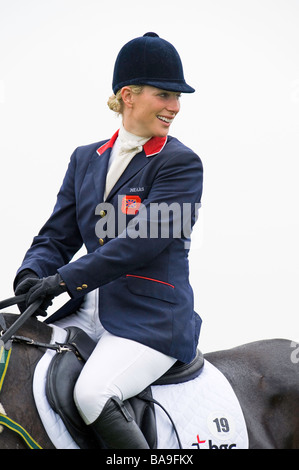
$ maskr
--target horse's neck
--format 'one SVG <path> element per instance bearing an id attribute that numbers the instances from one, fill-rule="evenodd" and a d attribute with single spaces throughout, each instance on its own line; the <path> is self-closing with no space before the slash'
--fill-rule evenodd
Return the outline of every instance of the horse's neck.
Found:
<path id="1" fill-rule="evenodd" d="M 51 327 L 45 323 L 38 320 L 34 317 L 29 318 L 15 334 L 15 335 L 19 335 L 28 337 L 31 339 L 45 343 L 49 343 L 51 339 L 52 331 Z M 19 317 L 19 315 L 15 314 L 8 313 L 4 313 L 3 316 L 8 329 Z"/>
<path id="2" fill-rule="evenodd" d="M 7 415 L 12 419 L 21 425 L 24 429 L 28 430 L 43 448 L 53 448 L 53 447 L 47 435 L 37 412 L 33 396 L 32 384 L 35 367 L 46 350 L 17 342 L 13 342 L 11 355 L 1 393 L 1 402 Z M 30 318 L 15 335 L 25 336 L 36 341 L 44 343 L 50 343 L 52 328 L 34 318 Z M 0 442 L 0 448 L 22 448 L 23 443 L 16 433 L 3 433 Z M 4 316 L 7 328 L 18 318 L 18 315 L 10 314 L 5 314 Z"/>

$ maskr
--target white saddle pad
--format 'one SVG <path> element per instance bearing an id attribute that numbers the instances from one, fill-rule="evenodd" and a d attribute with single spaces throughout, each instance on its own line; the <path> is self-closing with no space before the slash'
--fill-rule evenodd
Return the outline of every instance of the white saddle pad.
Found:
<path id="1" fill-rule="evenodd" d="M 244 417 L 238 401 L 233 390 L 225 377 L 209 362 L 205 361 L 204 367 L 200 375 L 195 379 L 186 383 L 173 385 L 153 386 L 152 391 L 153 397 L 168 411 L 176 426 L 182 445 L 183 449 L 248 448 L 248 437 Z M 33 391 L 36 404 L 40 417 L 47 433 L 54 446 L 58 449 L 75 449 L 79 448 L 72 438 L 58 414 L 53 411 L 46 398 L 46 377 L 48 368 L 55 351 L 48 349 L 39 362 L 36 368 L 33 381 Z M 158 449 L 178 449 L 178 443 L 171 422 L 159 406 L 155 405 L 157 423 Z M 64 342 L 66 335 L 65 330 L 53 325 L 53 333 L 51 342 Z"/>
<path id="2" fill-rule="evenodd" d="M 153 396 L 168 412 L 176 425 L 183 449 L 248 449 L 248 434 L 243 414 L 238 400 L 230 384 L 221 372 L 209 362 L 205 360 L 202 372 L 197 378 L 186 383 L 152 387 Z M 158 448 L 165 449 L 174 449 L 179 447 L 172 425 L 160 407 L 155 404 L 158 438 Z"/>

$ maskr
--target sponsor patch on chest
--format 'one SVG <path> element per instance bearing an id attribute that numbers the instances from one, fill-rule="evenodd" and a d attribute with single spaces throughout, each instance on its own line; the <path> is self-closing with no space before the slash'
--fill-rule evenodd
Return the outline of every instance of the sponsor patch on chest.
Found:
<path id="1" fill-rule="evenodd" d="M 134 215 L 138 212 L 141 202 L 141 198 L 137 195 L 125 195 L 122 200 L 121 210 L 123 214 Z"/>

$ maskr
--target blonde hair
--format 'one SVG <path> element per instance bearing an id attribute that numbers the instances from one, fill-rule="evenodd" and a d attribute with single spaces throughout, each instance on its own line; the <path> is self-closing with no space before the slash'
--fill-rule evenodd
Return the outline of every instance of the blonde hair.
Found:
<path id="1" fill-rule="evenodd" d="M 117 91 L 116 95 L 114 94 L 109 98 L 107 104 L 110 109 L 118 114 L 122 114 L 123 112 L 123 102 L 121 94 L 121 89 Z M 130 85 L 129 87 L 131 88 L 132 92 L 136 94 L 140 94 L 143 90 L 143 86 L 141 85 Z"/>

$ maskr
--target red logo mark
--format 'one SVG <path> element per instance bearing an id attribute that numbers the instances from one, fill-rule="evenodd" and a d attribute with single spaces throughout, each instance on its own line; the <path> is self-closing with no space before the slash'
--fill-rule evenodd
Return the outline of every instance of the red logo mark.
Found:
<path id="1" fill-rule="evenodd" d="M 121 209 L 124 214 L 133 215 L 135 215 L 138 211 L 141 203 L 141 199 L 139 196 L 131 195 L 129 196 L 127 195 L 123 197 Z"/>
<path id="2" fill-rule="evenodd" d="M 199 443 L 200 444 L 202 444 L 206 442 L 206 440 L 201 441 L 199 437 L 199 435 L 197 435 L 197 442 L 192 444 L 192 446 L 197 446 L 198 449 L 200 449 Z"/>

